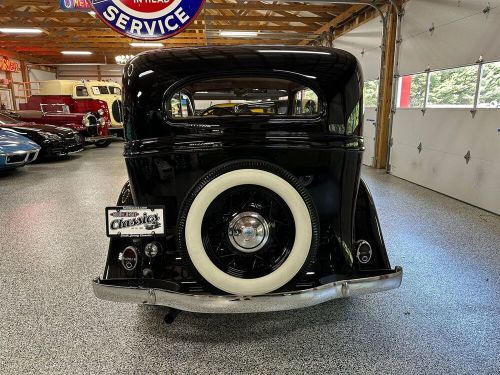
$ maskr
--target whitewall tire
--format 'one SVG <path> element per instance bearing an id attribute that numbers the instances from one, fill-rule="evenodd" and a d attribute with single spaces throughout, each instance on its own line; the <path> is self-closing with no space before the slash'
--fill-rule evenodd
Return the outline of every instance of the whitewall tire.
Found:
<path id="1" fill-rule="evenodd" d="M 187 199 L 189 207 L 184 207 L 185 220 L 180 227 L 184 232 L 181 236 L 191 263 L 202 278 L 215 287 L 221 290 L 234 295 L 247 296 L 269 293 L 282 287 L 291 281 L 307 265 L 316 249 L 318 230 L 317 215 L 307 192 L 293 176 L 279 167 L 269 163 L 257 161 L 241 161 L 220 167 L 215 171 L 207 173 L 208 178 L 202 178 L 200 183 L 191 192 L 191 199 Z M 215 199 L 228 190 L 242 185 L 249 186 L 257 186 L 271 191 L 282 199 L 290 210 L 295 226 L 295 236 L 293 240 L 293 245 L 286 258 L 276 269 L 265 275 L 253 278 L 244 278 L 231 275 L 216 265 L 207 253 L 202 236 L 202 230 L 203 220 L 210 205 Z M 261 168 L 237 168 L 241 166 L 255 166 Z M 281 172 L 282 177 L 274 172 Z"/>

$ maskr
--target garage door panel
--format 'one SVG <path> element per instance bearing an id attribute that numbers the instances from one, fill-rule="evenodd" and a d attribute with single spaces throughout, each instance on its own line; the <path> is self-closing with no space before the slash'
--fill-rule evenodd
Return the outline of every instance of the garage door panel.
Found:
<path id="1" fill-rule="evenodd" d="M 474 120 L 468 111 L 456 110 L 433 109 L 428 111 L 423 117 L 419 110 L 409 110 L 399 111 L 395 117 L 393 136 L 393 146 L 391 150 L 391 173 L 397 176 L 496 213 L 500 213 L 500 146 L 500 137 L 497 130 L 500 119 L 500 111 L 490 110 L 479 111 Z M 468 164 L 464 156 L 469 150 L 471 157 Z M 416 147 L 422 141 L 422 149 L 420 153 Z"/>

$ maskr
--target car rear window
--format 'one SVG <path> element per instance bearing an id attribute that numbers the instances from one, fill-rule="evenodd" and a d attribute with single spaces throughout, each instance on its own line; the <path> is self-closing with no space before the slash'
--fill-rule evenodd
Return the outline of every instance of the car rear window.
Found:
<path id="1" fill-rule="evenodd" d="M 180 88 L 170 95 L 165 104 L 165 109 L 169 117 L 175 119 L 213 117 L 256 116 L 289 117 L 316 117 L 320 110 L 320 102 L 316 92 L 300 83 L 290 80 L 279 78 L 255 77 L 230 77 L 228 78 L 217 78 L 192 82 Z"/>

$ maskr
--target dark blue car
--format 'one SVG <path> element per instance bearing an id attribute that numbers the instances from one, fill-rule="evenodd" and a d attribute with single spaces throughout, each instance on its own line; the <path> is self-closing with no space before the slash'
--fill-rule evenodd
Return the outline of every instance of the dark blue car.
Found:
<path id="1" fill-rule="evenodd" d="M 23 136 L 15 130 L 0 128 L 0 171 L 5 170 L 12 169 L 26 165 L 26 164 L 34 161 L 38 156 L 41 147 L 34 142 Z"/>

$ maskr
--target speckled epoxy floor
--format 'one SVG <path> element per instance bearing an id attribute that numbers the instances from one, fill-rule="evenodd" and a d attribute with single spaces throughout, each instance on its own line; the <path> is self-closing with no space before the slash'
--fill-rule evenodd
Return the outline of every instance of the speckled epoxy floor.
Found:
<path id="1" fill-rule="evenodd" d="M 407 374 L 496 374 L 500 373 L 500 218 L 494 215 L 377 171 L 365 169 L 364 174 L 376 201 L 392 265 L 403 265 L 405 272 L 403 284 L 398 290 L 328 303 L 308 309 L 268 314 L 236 315 L 207 315 L 182 313 L 170 327 L 163 324 L 164 308 L 117 304 L 96 300 L 89 281 L 102 272 L 106 255 L 107 241 L 104 224 L 104 206 L 114 204 L 126 175 L 119 142 L 106 149 L 90 149 L 65 161 L 34 165 L 0 177 L 0 373 L 120 374 L 135 373 L 228 373 Z"/>

